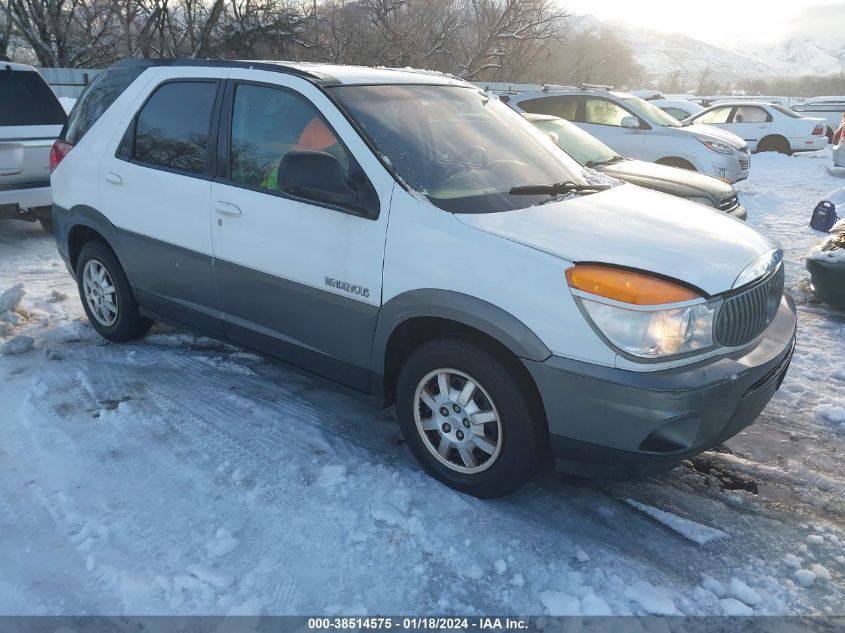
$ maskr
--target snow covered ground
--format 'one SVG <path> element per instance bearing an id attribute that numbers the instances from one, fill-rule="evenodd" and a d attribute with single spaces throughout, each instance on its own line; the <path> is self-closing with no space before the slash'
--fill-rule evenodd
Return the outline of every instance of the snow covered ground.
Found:
<path id="1" fill-rule="evenodd" d="M 10 221 L 0 223 L 0 293 L 22 282 L 25 294 L 17 312 L 4 314 L 0 343 L 35 344 L 28 353 L 0 356 L 0 614 L 362 614 L 366 613 L 669 614 L 843 614 L 845 606 L 845 315 L 811 300 L 803 258 L 820 236 L 807 227 L 814 204 L 845 182 L 828 174 L 829 151 L 800 157 L 754 156 L 751 178 L 738 186 L 751 223 L 784 242 L 789 286 L 800 309 L 799 343 L 793 365 L 781 389 L 756 424 L 729 443 L 729 451 L 708 453 L 664 476 L 634 483 L 577 483 L 549 473 L 507 499 L 484 502 L 455 493 L 424 475 L 403 445 L 391 413 L 379 411 L 336 389 L 250 354 L 158 326 L 148 338 L 130 345 L 105 344 L 85 322 L 75 286 L 40 226 Z"/>

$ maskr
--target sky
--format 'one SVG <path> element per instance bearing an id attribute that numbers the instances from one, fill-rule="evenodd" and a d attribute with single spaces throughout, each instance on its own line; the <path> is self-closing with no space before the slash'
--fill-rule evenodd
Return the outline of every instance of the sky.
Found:
<path id="1" fill-rule="evenodd" d="M 785 39 L 799 25 L 803 31 L 816 33 L 827 31 L 834 35 L 845 36 L 845 22 L 830 17 L 835 12 L 837 16 L 845 16 L 845 3 L 841 0 L 812 0 L 812 7 L 801 0 L 778 1 L 766 0 L 708 0 L 704 2 L 670 3 L 647 0 L 560 0 L 562 6 L 575 13 L 593 14 L 604 22 L 620 21 L 629 26 L 647 27 L 670 33 L 677 32 L 719 46 L 732 43 L 731 49 L 741 48 L 740 41 L 758 44 Z M 666 9 L 667 5 L 676 7 L 686 5 L 686 9 Z"/>

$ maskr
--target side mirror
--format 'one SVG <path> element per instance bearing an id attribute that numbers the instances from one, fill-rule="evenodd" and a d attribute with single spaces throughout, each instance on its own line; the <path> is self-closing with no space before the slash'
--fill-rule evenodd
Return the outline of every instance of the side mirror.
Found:
<path id="1" fill-rule="evenodd" d="M 341 165 L 337 158 L 326 152 L 310 150 L 295 150 L 286 154 L 280 162 L 277 176 L 278 188 L 291 195 L 323 203 L 346 205 L 354 204 L 358 199 L 358 192 L 346 179 Z"/>
<path id="2" fill-rule="evenodd" d="M 621 119 L 621 126 L 625 128 L 632 129 L 641 129 L 641 123 L 639 118 L 635 116 L 627 116 Z"/>

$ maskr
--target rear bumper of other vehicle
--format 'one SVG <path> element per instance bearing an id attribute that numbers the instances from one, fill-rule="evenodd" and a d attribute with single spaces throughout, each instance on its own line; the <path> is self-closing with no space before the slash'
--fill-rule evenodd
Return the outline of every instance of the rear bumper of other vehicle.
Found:
<path id="1" fill-rule="evenodd" d="M 48 182 L 29 183 L 25 185 L 14 185 L 6 187 L 0 187 L 0 218 L 18 218 L 27 219 L 26 216 L 41 217 L 38 213 L 44 209 L 45 217 L 50 217 L 50 207 L 52 203 L 52 197 L 49 180 Z"/>
<path id="2" fill-rule="evenodd" d="M 787 371 L 795 346 L 796 316 L 794 303 L 787 297 L 782 301 L 779 311 L 761 339 L 751 348 L 729 355 L 678 368 L 651 372 L 636 372 L 597 366 L 556 356 L 542 362 L 523 361 L 538 386 L 548 419 L 552 448 L 558 470 L 583 475 L 630 475 L 643 466 L 672 465 L 714 446 L 735 435 L 755 420 L 779 387 Z"/>
<path id="3" fill-rule="evenodd" d="M 797 138 L 790 138 L 789 141 L 791 148 L 793 152 L 810 151 L 815 151 L 823 149 L 827 146 L 828 142 L 827 135 L 821 135 Z"/>

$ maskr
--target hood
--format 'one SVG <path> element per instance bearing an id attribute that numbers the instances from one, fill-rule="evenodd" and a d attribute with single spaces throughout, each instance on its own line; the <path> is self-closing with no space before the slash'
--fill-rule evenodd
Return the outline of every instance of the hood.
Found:
<path id="1" fill-rule="evenodd" d="M 484 214 L 455 214 L 458 220 L 469 226 L 571 261 L 606 263 L 655 273 L 686 282 L 712 295 L 729 290 L 740 273 L 753 261 L 778 245 L 742 222 L 701 205 L 631 185 L 621 185 L 600 193 L 572 198 L 515 211 Z"/>
<path id="2" fill-rule="evenodd" d="M 721 129 L 717 127 L 703 124 L 693 124 L 679 128 L 679 129 L 695 135 L 695 136 L 706 137 L 725 143 L 739 149 L 747 146 L 746 141 L 731 132 Z"/>
<path id="3" fill-rule="evenodd" d="M 711 198 L 716 203 L 732 196 L 736 193 L 733 187 L 716 178 L 688 170 L 637 160 L 626 160 L 599 167 L 600 171 L 608 175 L 645 187 L 673 195 L 685 197 L 694 196 L 703 196 Z"/>

